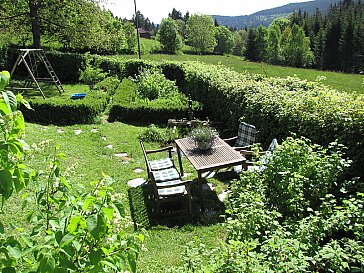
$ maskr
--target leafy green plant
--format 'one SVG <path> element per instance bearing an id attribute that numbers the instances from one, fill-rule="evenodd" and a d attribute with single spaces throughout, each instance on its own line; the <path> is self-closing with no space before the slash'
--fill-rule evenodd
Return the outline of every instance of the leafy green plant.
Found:
<path id="1" fill-rule="evenodd" d="M 319 207 L 322 198 L 327 194 L 332 192 L 345 168 L 348 168 L 350 161 L 343 159 L 343 146 L 336 143 L 331 143 L 327 149 L 316 145 L 312 145 L 306 138 L 295 139 L 289 136 L 277 149 L 272 155 L 272 159 L 273 163 L 268 166 L 264 173 L 264 182 L 267 187 L 267 196 L 272 204 L 285 216 L 294 216 L 299 218 L 306 215 L 309 209 L 315 209 Z"/>
<path id="2" fill-rule="evenodd" d="M 102 69 L 98 67 L 99 63 L 98 59 L 91 56 L 90 53 L 86 53 L 85 56 L 85 60 L 83 66 L 82 64 L 82 69 L 80 72 L 79 80 L 90 86 L 90 89 L 92 89 L 96 83 L 103 80 L 107 75 L 107 73 L 102 71 Z"/>
<path id="3" fill-rule="evenodd" d="M 1 180 L 0 191 L 1 197 L 3 202 L 11 196 L 14 190 L 18 192 L 26 187 L 29 182 L 35 175 L 34 171 L 23 163 L 24 156 L 24 152 L 29 149 L 29 145 L 23 140 L 23 135 L 25 131 L 25 125 L 23 116 L 21 112 L 17 110 L 18 106 L 18 102 L 30 107 L 20 94 L 16 96 L 10 91 L 2 91 L 2 95 L 0 98 L 0 126 L 1 130 L 0 147 L 0 182 Z M 10 74 L 6 71 L 2 71 L 0 74 L 0 91 L 4 89 L 10 80 Z"/>
<path id="4" fill-rule="evenodd" d="M 211 145 L 213 141 L 218 135 L 217 130 L 208 126 L 200 126 L 196 128 L 195 128 L 189 133 L 189 137 L 193 140 L 194 140 L 196 144 L 199 148 L 203 150 L 208 148 L 212 146 Z"/>
<path id="5" fill-rule="evenodd" d="M 28 146 L 21 138 L 25 130 L 24 120 L 20 111 L 16 110 L 18 102 L 24 102 L 20 95 L 16 97 L 10 92 L 3 91 L 0 103 L 0 122 L 2 137 L 0 141 L 0 178 L 1 182 L 0 191 L 3 203 L 11 196 L 14 190 L 19 191 L 24 190 L 30 181 L 34 181 L 36 186 L 35 195 L 36 207 L 27 213 L 26 218 L 29 225 L 26 229 L 12 225 L 5 228 L 4 224 L 0 222 L 0 267 L 3 272 L 37 272 L 41 273 L 64 272 L 104 272 L 127 271 L 136 272 L 136 263 L 144 238 L 143 234 L 129 234 L 125 232 L 125 213 L 119 195 L 115 193 L 112 187 L 113 180 L 105 175 L 103 179 L 91 183 L 91 190 L 87 191 L 82 187 L 70 187 L 69 183 L 61 173 L 61 160 L 65 158 L 65 154 L 55 152 L 47 156 L 50 162 L 48 175 L 37 173 L 22 163 Z M 3 71 L 0 75 L 1 90 L 9 81 L 9 73 Z M 23 194 L 25 208 L 28 204 L 31 193 L 35 192 L 31 189 L 29 194 Z"/>
<path id="6" fill-rule="evenodd" d="M 158 98 L 163 97 L 173 96 L 178 93 L 178 89 L 174 81 L 169 80 L 165 78 L 161 71 L 156 69 L 143 69 L 140 73 L 135 80 L 138 85 L 137 93 L 143 98 L 150 100 L 154 100 Z"/>
<path id="7" fill-rule="evenodd" d="M 139 134 L 139 139 L 146 142 L 151 142 L 164 143 L 166 140 L 166 136 L 164 132 L 155 125 L 153 124 L 152 124 L 149 126 L 143 131 Z"/>

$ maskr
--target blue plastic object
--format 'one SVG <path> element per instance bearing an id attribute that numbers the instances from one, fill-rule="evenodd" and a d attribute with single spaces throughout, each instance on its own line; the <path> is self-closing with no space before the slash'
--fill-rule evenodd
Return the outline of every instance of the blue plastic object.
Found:
<path id="1" fill-rule="evenodd" d="M 82 99 L 87 95 L 84 93 L 75 93 L 77 94 L 72 94 L 71 97 L 71 99 Z"/>

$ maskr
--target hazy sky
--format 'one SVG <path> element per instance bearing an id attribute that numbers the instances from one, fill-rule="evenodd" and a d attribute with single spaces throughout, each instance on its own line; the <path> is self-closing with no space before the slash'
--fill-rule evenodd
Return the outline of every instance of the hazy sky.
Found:
<path id="1" fill-rule="evenodd" d="M 213 0 L 209 1 L 189 0 L 136 0 L 137 9 L 141 11 L 144 16 L 149 18 L 153 23 L 160 23 L 162 18 L 166 18 L 174 7 L 184 15 L 187 10 L 191 14 L 198 13 L 212 15 L 227 15 L 231 16 L 244 15 L 249 15 L 255 12 L 262 10 L 280 6 L 290 3 L 305 2 L 310 0 Z M 106 8 L 111 10 L 114 15 L 123 18 L 131 19 L 134 12 L 134 0 L 107 0 Z"/>

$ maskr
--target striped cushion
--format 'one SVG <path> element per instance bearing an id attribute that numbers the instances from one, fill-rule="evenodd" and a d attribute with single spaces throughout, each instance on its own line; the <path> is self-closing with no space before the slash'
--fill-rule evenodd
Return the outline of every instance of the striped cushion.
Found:
<path id="1" fill-rule="evenodd" d="M 253 125 L 248 124 L 244 122 L 242 122 L 239 124 L 238 135 L 235 145 L 237 147 L 242 147 L 252 145 L 256 140 L 256 133 L 257 135 L 256 127 Z"/>
<path id="2" fill-rule="evenodd" d="M 165 169 L 173 167 L 173 163 L 171 159 L 169 158 L 162 158 L 164 159 L 153 160 L 149 161 L 150 165 L 152 171 L 158 170 Z"/>
<path id="3" fill-rule="evenodd" d="M 168 168 L 170 169 L 166 169 L 157 171 L 153 171 L 154 178 L 156 182 L 156 183 L 169 180 L 176 180 L 180 178 L 180 174 L 178 172 L 175 168 Z"/>
<path id="4" fill-rule="evenodd" d="M 171 187 L 170 188 L 158 189 L 158 192 L 159 196 L 167 196 L 179 194 L 183 194 L 186 193 L 186 189 L 184 185 L 181 186 Z"/>
<path id="5" fill-rule="evenodd" d="M 183 180 L 182 182 L 179 178 L 178 180 L 173 180 L 161 182 L 156 183 L 157 187 L 173 186 L 175 186 L 183 183 Z"/>

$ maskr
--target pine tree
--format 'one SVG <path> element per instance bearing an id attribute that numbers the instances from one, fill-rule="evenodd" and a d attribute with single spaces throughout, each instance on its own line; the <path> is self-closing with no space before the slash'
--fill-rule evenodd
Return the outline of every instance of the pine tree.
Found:
<path id="1" fill-rule="evenodd" d="M 244 56 L 249 60 L 252 61 L 257 61 L 258 57 L 258 55 L 256 45 L 256 31 L 252 26 L 250 29 L 249 27 L 248 33 L 246 49 Z"/>

